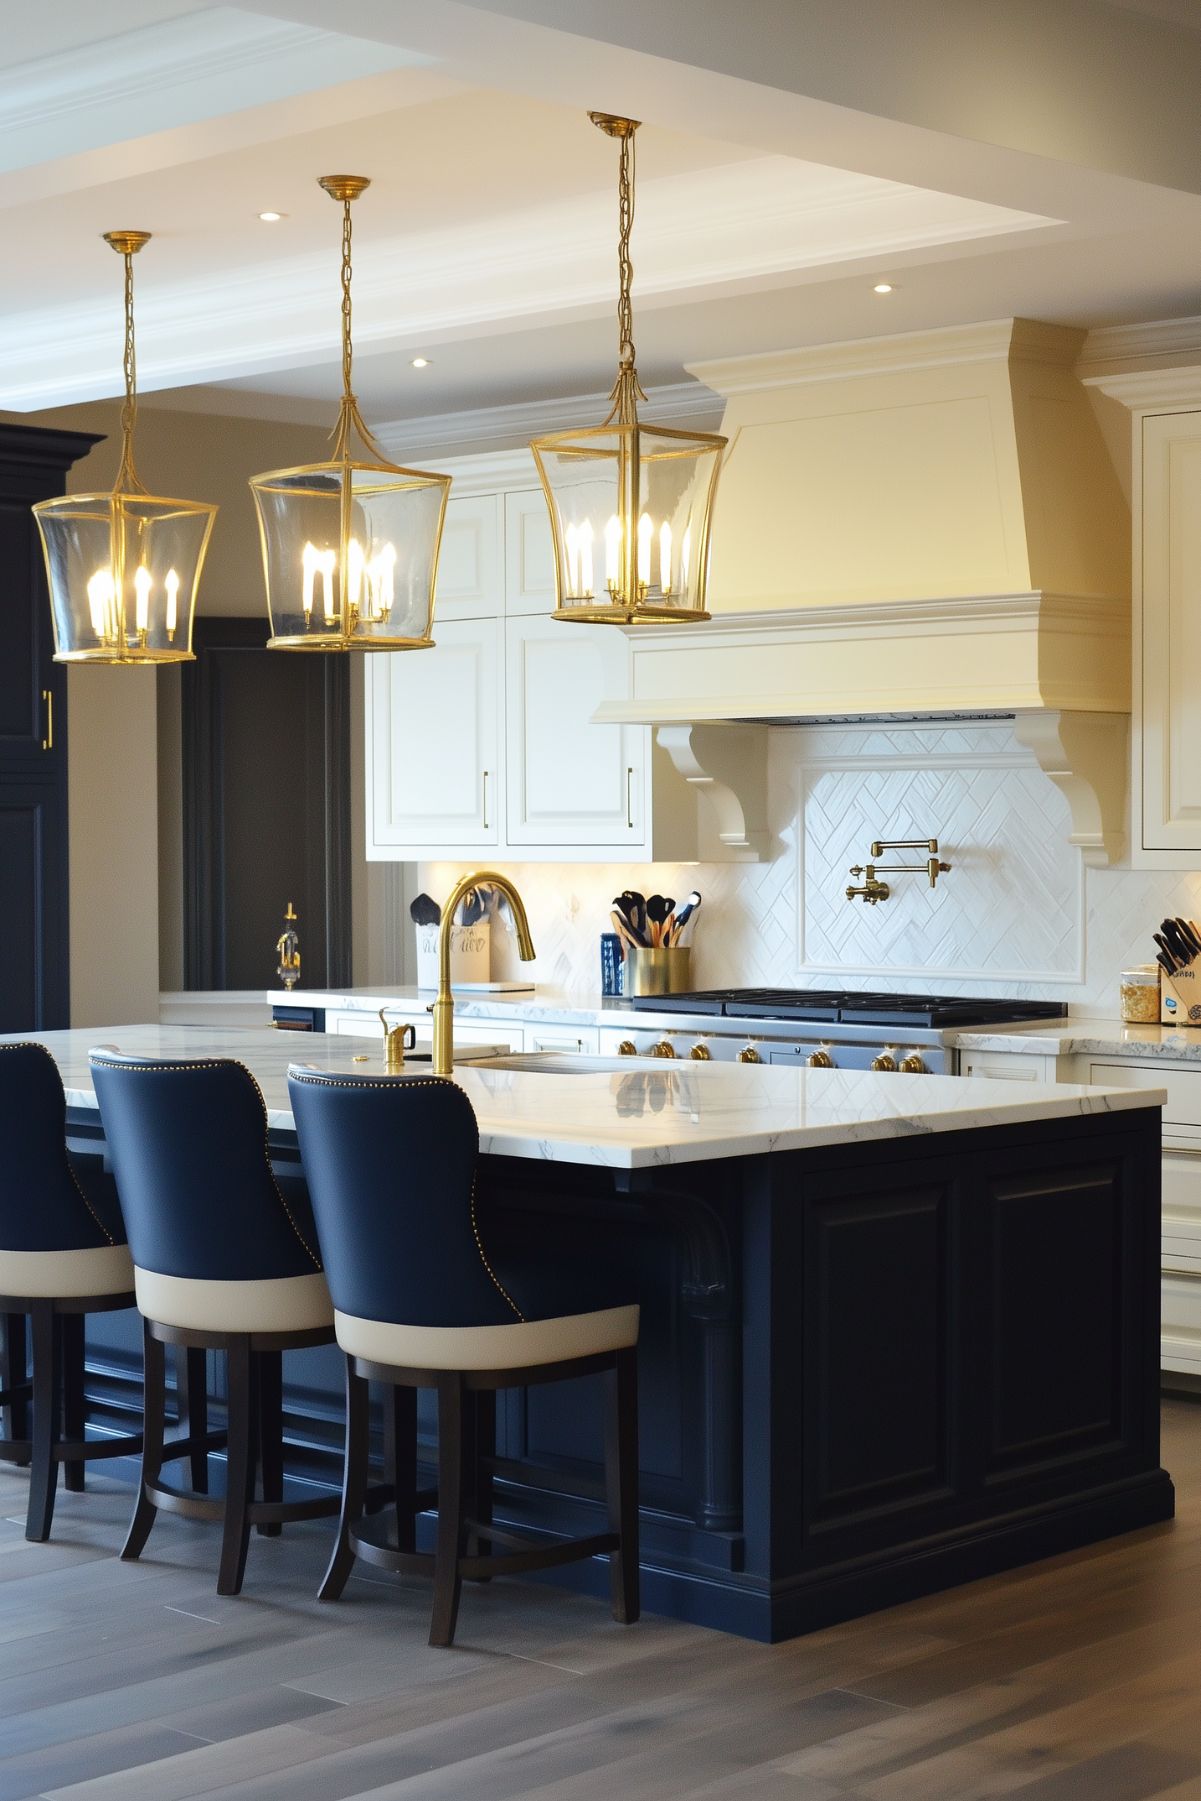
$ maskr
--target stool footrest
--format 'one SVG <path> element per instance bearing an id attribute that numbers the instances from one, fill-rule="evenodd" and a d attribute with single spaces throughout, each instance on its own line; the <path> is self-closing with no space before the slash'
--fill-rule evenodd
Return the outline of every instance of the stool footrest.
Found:
<path id="1" fill-rule="evenodd" d="M 193 1491 L 180 1489 L 157 1480 L 145 1479 L 144 1488 L 148 1499 L 159 1509 L 189 1518 L 206 1520 L 223 1518 L 225 1513 L 224 1498 L 201 1495 Z M 246 1516 L 250 1524 L 271 1523 L 293 1523 L 306 1520 L 331 1517 L 337 1513 L 339 1505 L 337 1497 L 331 1495 L 296 1501 L 253 1501 L 247 1505 Z"/>
<path id="2" fill-rule="evenodd" d="M 465 1556 L 459 1559 L 458 1570 L 468 1580 L 507 1574 L 517 1574 L 583 1560 L 618 1549 L 618 1535 L 610 1532 L 546 1544 L 496 1527 L 490 1522 L 466 1521 L 467 1526 L 480 1537 L 518 1547 L 500 1554 Z M 432 1574 L 435 1562 L 433 1553 L 404 1551 L 398 1548 L 392 1531 L 371 1532 L 361 1519 L 348 1529 L 349 1544 L 356 1557 L 371 1565 L 398 1573 Z"/>

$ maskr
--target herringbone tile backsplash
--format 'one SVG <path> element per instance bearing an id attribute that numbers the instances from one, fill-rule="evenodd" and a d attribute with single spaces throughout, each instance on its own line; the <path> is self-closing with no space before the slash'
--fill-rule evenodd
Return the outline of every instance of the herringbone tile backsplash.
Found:
<path id="1" fill-rule="evenodd" d="M 1116 1014 L 1119 970 L 1155 955 L 1150 933 L 1166 913 L 1201 917 L 1201 875 L 1085 868 L 1069 841 L 1068 803 L 1002 722 L 977 724 L 772 728 L 769 749 L 771 860 L 749 865 L 514 864 L 538 946 L 535 980 L 593 993 L 599 986 L 598 935 L 607 928 L 611 897 L 625 887 L 683 897 L 695 886 L 705 899 L 696 923 L 693 973 L 697 986 L 821 984 L 1064 998 L 1076 1012 Z M 922 874 L 891 877 L 892 899 L 873 908 L 844 898 L 851 864 L 866 862 L 872 839 L 934 837 L 952 869 L 931 893 Z M 493 975 L 514 976 L 520 968 L 507 933 L 494 936 Z M 457 865 L 422 865 L 418 880 L 434 895 L 446 891 Z M 920 853 L 899 853 L 886 861 L 920 861 Z"/>

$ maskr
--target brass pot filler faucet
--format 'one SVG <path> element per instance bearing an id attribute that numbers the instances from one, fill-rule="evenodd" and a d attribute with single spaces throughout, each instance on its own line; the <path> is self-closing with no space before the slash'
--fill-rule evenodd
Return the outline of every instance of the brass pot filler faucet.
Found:
<path id="1" fill-rule="evenodd" d="M 938 875 L 949 871 L 952 865 L 938 858 L 939 847 L 936 837 L 925 840 L 875 841 L 870 846 L 871 861 L 864 866 L 852 866 L 849 872 L 853 877 L 864 876 L 863 886 L 847 886 L 846 899 L 861 898 L 865 904 L 874 905 L 889 898 L 891 893 L 890 885 L 877 879 L 880 873 L 926 873 L 930 889 L 935 889 Z M 888 850 L 909 848 L 922 849 L 930 853 L 925 864 L 888 866 L 877 864 L 875 860 Z"/>

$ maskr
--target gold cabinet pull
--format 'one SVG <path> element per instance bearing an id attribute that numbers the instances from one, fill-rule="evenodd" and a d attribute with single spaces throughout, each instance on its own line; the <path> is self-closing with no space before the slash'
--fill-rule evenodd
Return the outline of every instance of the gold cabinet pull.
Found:
<path id="1" fill-rule="evenodd" d="M 42 689 L 42 697 L 46 707 L 46 733 L 42 740 L 42 750 L 48 751 L 53 749 L 53 694 L 51 689 Z"/>
<path id="2" fill-rule="evenodd" d="M 627 828 L 632 831 L 634 826 L 633 816 L 632 785 L 634 771 L 632 766 L 627 766 L 626 775 L 627 821 Z"/>
<path id="3" fill-rule="evenodd" d="M 489 772 L 486 768 L 482 773 L 483 777 L 483 794 L 482 799 L 483 821 L 483 827 L 485 831 L 489 829 L 488 808 L 488 794 Z"/>

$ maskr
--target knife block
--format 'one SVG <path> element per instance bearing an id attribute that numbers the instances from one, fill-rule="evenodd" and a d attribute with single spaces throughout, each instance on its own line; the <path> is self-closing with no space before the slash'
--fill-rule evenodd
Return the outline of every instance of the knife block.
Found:
<path id="1" fill-rule="evenodd" d="M 1171 975 L 1165 972 L 1161 975 L 1160 994 L 1160 1023 L 1184 1027 L 1201 1028 L 1201 956 Z"/>

